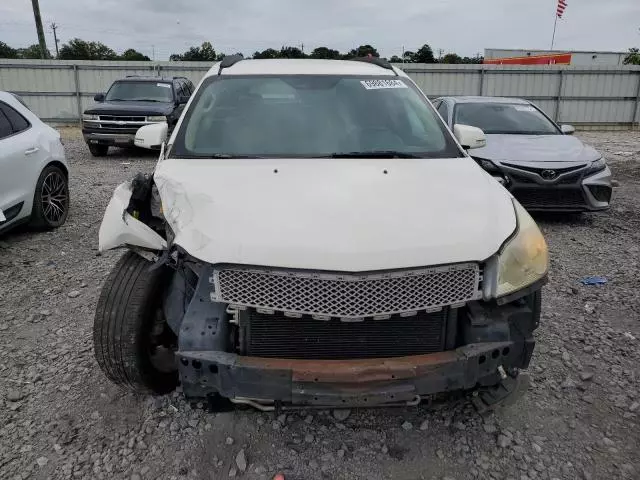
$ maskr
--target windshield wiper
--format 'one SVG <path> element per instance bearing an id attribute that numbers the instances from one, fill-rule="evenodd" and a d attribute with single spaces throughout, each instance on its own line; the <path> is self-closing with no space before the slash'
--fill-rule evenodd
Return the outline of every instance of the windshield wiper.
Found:
<path id="1" fill-rule="evenodd" d="M 170 101 L 166 101 L 154 99 L 133 99 L 130 101 L 135 101 L 150 102 L 169 103 L 170 103 Z"/>
<path id="2" fill-rule="evenodd" d="M 374 151 L 364 151 L 342 152 L 338 152 L 325 156 L 328 158 L 425 158 L 422 156 L 406 152 L 391 150 L 378 150 Z"/>

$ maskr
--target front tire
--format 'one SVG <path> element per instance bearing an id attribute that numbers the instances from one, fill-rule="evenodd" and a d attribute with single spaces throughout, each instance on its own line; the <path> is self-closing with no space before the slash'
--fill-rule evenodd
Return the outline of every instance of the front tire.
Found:
<path id="1" fill-rule="evenodd" d="M 51 229 L 59 227 L 65 223 L 68 215 L 70 202 L 68 180 L 66 175 L 59 167 L 52 165 L 48 165 L 41 173 L 37 181 L 31 218 L 31 226 L 42 229 Z"/>
<path id="2" fill-rule="evenodd" d="M 108 151 L 109 147 L 108 145 L 90 144 L 88 144 L 88 147 L 91 154 L 95 157 L 102 157 L 107 156 Z"/>
<path id="3" fill-rule="evenodd" d="M 95 314 L 93 336 L 95 357 L 101 369 L 112 382 L 125 387 L 134 392 L 150 394 L 164 394 L 174 390 L 178 382 L 178 372 L 173 353 L 176 349 L 177 339 L 164 320 L 162 305 L 165 290 L 170 277 L 170 270 L 164 267 L 149 271 L 152 264 L 134 252 L 127 252 L 118 262 L 107 279 L 102 289 Z"/>

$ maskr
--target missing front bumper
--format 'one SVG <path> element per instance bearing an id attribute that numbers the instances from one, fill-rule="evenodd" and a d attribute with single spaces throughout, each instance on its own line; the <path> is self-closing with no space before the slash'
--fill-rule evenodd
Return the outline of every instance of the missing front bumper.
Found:
<path id="1" fill-rule="evenodd" d="M 334 406 L 370 406 L 411 402 L 418 396 L 422 397 L 444 392 L 474 388 L 488 377 L 493 378 L 501 365 L 511 365 L 522 361 L 521 356 L 525 354 L 527 364 L 535 343 L 531 339 L 526 346 L 527 352 L 513 342 L 496 342 L 467 345 L 451 351 L 399 358 L 360 360 L 294 360 L 247 357 L 221 352 L 179 352 L 180 372 L 185 394 L 191 397 L 203 397 L 216 392 L 227 398 L 246 398 L 281 402 L 286 404 Z"/>

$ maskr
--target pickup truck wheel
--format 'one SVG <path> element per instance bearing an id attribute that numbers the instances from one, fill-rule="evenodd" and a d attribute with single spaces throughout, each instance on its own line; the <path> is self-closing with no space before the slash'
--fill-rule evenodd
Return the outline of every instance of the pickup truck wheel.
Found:
<path id="1" fill-rule="evenodd" d="M 174 390 L 178 382 L 178 372 L 174 354 L 177 347 L 177 339 L 165 321 L 162 308 L 162 299 L 170 277 L 170 270 L 164 267 L 149 271 L 152 264 L 134 252 L 127 252 L 118 262 L 108 277 L 102 289 L 95 314 L 93 336 L 95 357 L 101 369 L 112 382 L 139 393 L 164 394 Z"/>
<path id="2" fill-rule="evenodd" d="M 88 144 L 88 147 L 91 154 L 95 157 L 103 157 L 107 155 L 109 147 L 108 145 L 90 144 Z"/>

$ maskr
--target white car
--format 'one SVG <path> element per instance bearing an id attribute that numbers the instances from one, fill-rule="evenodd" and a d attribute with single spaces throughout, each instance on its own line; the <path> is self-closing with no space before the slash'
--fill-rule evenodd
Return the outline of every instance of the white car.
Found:
<path id="1" fill-rule="evenodd" d="M 69 210 L 69 189 L 68 185 L 69 171 L 59 133 L 45 124 L 21 102 L 19 98 L 9 93 L 0 91 L 0 234 L 21 223 L 29 222 L 32 226 L 40 228 L 55 228 L 61 226 L 66 220 Z"/>
<path id="2" fill-rule="evenodd" d="M 467 154 L 467 149 L 485 146 L 484 133 L 475 127 L 455 125 L 452 133 L 417 86 L 406 74 L 380 59 L 367 58 L 356 61 L 298 60 L 243 60 L 229 56 L 210 70 L 191 98 L 170 139 L 165 124 L 143 126 L 136 135 L 137 146 L 163 148 L 153 176 L 140 176 L 119 186 L 106 210 L 99 234 L 100 249 L 129 248 L 104 284 L 95 316 L 94 343 L 97 361 L 109 379 L 137 391 L 168 392 L 180 381 L 187 397 L 217 396 L 268 411 L 287 404 L 326 406 L 414 405 L 435 394 L 456 390 L 478 390 L 477 403 L 484 408 L 520 391 L 534 346 L 533 332 L 540 320 L 541 292 L 548 269 L 547 245 L 538 227 L 521 205 Z"/>

